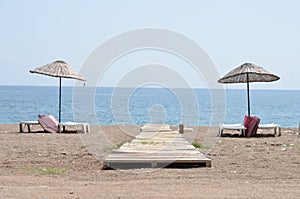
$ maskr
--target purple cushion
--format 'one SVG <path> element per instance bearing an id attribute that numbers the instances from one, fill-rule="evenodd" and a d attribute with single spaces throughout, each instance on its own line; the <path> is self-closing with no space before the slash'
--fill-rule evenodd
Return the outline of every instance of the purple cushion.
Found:
<path id="1" fill-rule="evenodd" d="M 55 117 L 51 115 L 47 116 L 48 115 L 42 115 L 40 114 L 38 115 L 39 119 L 40 120 L 38 120 L 40 124 L 44 130 L 52 133 L 57 133 L 58 131 L 58 126 L 59 122 L 58 121 Z"/>

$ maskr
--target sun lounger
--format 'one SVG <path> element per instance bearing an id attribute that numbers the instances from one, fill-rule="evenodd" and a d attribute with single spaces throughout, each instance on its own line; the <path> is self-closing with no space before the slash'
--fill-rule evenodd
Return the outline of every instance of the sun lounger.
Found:
<path id="1" fill-rule="evenodd" d="M 27 132 L 31 132 L 33 124 L 34 125 L 39 125 L 41 124 L 37 121 L 21 121 L 19 124 L 19 131 L 20 133 L 24 132 L 24 131 L 26 128 L 26 126 L 28 130 L 27 131 Z"/>
<path id="2" fill-rule="evenodd" d="M 44 130 L 53 133 L 60 133 L 65 130 L 66 127 L 75 126 L 75 127 L 79 126 L 82 127 L 83 132 L 85 133 L 90 132 L 90 127 L 88 123 L 81 123 L 73 122 L 59 123 L 57 119 L 54 116 L 50 115 L 49 116 L 45 115 L 38 115 L 39 119 L 39 123 L 40 123 Z"/>
<path id="3" fill-rule="evenodd" d="M 241 136 L 248 137 L 252 137 L 256 136 L 256 134 L 260 120 L 258 117 L 252 116 L 247 116 L 247 114 L 244 118 L 244 123 L 242 124 L 223 124 L 219 126 L 219 136 L 221 136 L 223 135 L 223 131 L 224 129 L 231 130 L 237 130 L 241 132 Z"/>
<path id="4" fill-rule="evenodd" d="M 273 129 L 274 131 L 274 135 L 281 136 L 281 127 L 279 125 L 275 124 L 259 124 L 258 127 L 260 129 Z"/>
<path id="5" fill-rule="evenodd" d="M 64 129 L 67 127 L 73 126 L 80 127 L 81 127 L 83 132 L 86 134 L 86 133 L 90 132 L 90 127 L 89 123 L 83 123 L 71 122 L 67 122 L 65 123 L 59 123 L 58 126 L 58 131 L 59 133 L 66 130 Z"/>
<path id="6" fill-rule="evenodd" d="M 245 134 L 246 127 L 244 125 L 240 124 L 223 124 L 219 126 L 219 136 L 222 136 L 223 132 L 224 129 L 231 130 L 237 130 L 241 132 L 241 136 L 244 136 Z"/>

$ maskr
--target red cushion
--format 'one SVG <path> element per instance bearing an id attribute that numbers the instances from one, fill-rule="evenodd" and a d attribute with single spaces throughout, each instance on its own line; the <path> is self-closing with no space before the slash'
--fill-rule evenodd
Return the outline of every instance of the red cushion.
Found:
<path id="1" fill-rule="evenodd" d="M 246 128 L 245 136 L 248 137 L 252 137 L 256 136 L 257 131 L 260 120 L 260 118 L 253 116 L 248 116 L 246 115 L 244 119 L 244 125 Z"/>

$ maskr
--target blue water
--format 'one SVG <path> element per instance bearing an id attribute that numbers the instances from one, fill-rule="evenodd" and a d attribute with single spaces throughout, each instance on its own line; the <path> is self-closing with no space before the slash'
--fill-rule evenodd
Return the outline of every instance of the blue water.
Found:
<path id="1" fill-rule="evenodd" d="M 62 121 L 86 121 L 91 123 L 104 125 L 123 124 L 165 123 L 173 125 L 177 125 L 181 123 L 188 125 L 204 125 L 213 126 L 223 122 L 228 123 L 241 123 L 245 114 L 247 113 L 247 98 L 245 90 L 235 90 L 213 91 L 205 89 L 197 89 L 193 90 L 181 89 L 147 88 L 143 88 L 134 90 L 130 89 L 98 88 L 96 89 L 83 87 L 77 90 L 72 87 L 62 87 Z M 37 120 L 37 114 L 51 114 L 58 117 L 58 87 L 19 86 L 0 86 L 0 123 L 17 123 L 22 120 Z M 300 91 L 274 90 L 251 90 L 251 115 L 255 115 L 261 118 L 261 123 L 277 123 L 284 127 L 298 127 L 300 120 Z"/>

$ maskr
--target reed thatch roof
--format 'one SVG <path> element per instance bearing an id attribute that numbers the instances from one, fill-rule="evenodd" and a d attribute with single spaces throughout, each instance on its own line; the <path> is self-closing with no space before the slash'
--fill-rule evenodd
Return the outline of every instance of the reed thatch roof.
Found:
<path id="1" fill-rule="evenodd" d="M 263 68 L 254 64 L 250 63 L 245 63 L 240 66 L 234 69 L 218 80 L 219 83 L 238 83 L 257 82 L 268 82 L 275 81 L 280 79 L 279 77 L 269 72 Z"/>
<path id="2" fill-rule="evenodd" d="M 69 66 L 68 66 L 66 62 L 59 60 L 58 61 L 54 61 L 54 62 L 38 68 L 29 71 L 32 73 L 36 73 L 51 76 L 55 77 L 68 78 L 76 79 L 80 80 L 85 81 L 85 79 L 77 74 L 77 72 Z"/>

